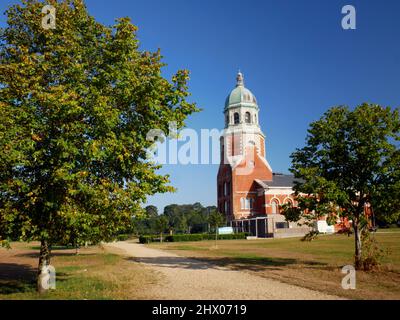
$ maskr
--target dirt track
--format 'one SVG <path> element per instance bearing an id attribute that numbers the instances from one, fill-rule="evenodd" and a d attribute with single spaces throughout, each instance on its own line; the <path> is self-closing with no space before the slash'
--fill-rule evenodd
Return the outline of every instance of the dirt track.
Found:
<path id="1" fill-rule="evenodd" d="M 155 299 L 178 299 L 211 300 L 250 299 L 254 300 L 259 299 L 272 299 L 276 300 L 287 299 L 339 299 L 338 297 L 292 285 L 286 284 L 275 280 L 263 278 L 240 271 L 236 271 L 192 259 L 181 257 L 172 253 L 146 247 L 145 245 L 125 242 L 118 242 L 107 245 L 123 249 L 127 255 L 160 273 L 162 282 L 154 286 L 152 294 Z"/>

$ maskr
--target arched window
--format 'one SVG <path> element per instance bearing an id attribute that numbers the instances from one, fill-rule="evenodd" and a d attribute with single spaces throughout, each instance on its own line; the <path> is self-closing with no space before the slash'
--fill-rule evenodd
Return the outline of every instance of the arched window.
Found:
<path id="1" fill-rule="evenodd" d="M 273 199 L 271 202 L 272 214 L 276 214 L 278 213 L 279 203 L 276 199 Z"/>
<path id="2" fill-rule="evenodd" d="M 234 124 L 239 124 L 240 122 L 240 120 L 239 113 L 235 112 L 237 113 L 234 113 Z"/>
<path id="3" fill-rule="evenodd" d="M 285 204 L 289 204 L 292 208 L 294 205 L 293 200 L 289 198 L 288 197 L 285 201 Z"/>
<path id="4" fill-rule="evenodd" d="M 229 115 L 227 115 L 226 118 L 226 125 L 229 125 Z"/>
<path id="5" fill-rule="evenodd" d="M 245 115 L 245 122 L 247 123 L 251 123 L 251 117 L 250 112 L 246 112 Z"/>
<path id="6" fill-rule="evenodd" d="M 255 122 L 257 125 L 257 115 L 254 115 Z"/>

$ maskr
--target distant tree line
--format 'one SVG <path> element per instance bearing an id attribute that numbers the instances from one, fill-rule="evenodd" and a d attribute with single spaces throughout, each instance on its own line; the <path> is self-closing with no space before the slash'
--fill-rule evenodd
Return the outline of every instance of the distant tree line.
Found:
<path id="1" fill-rule="evenodd" d="M 169 233 L 170 234 L 183 233 L 181 234 L 202 233 L 211 232 L 213 228 L 209 222 L 210 215 L 218 211 L 217 210 L 216 206 L 209 206 L 205 207 L 198 203 L 180 205 L 176 204 L 172 204 L 165 207 L 163 213 L 159 213 L 157 207 L 152 205 L 145 207 L 145 214 L 142 216 L 134 217 L 132 221 L 133 232 L 140 235 L 151 234 Z"/>

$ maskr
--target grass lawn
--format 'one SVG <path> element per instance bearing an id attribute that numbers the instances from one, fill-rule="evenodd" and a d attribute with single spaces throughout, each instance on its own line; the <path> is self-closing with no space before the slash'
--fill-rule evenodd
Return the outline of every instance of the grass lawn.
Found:
<path id="1" fill-rule="evenodd" d="M 378 233 L 400 233 L 400 228 L 382 228 L 378 230 Z"/>
<path id="2" fill-rule="evenodd" d="M 77 256 L 74 249 L 58 248 L 52 251 L 52 258 L 51 263 L 56 269 L 56 289 L 42 295 L 37 294 L 35 280 L 37 269 L 38 243 L 13 243 L 11 251 L 0 247 L 0 299 L 148 299 L 148 287 L 155 283 L 158 278 L 152 271 L 126 259 L 115 251 L 98 246 L 82 248 Z"/>
<path id="3" fill-rule="evenodd" d="M 356 299 L 400 299 L 400 231 L 392 231 L 377 232 L 375 236 L 382 248 L 390 250 L 388 254 L 383 260 L 383 264 L 380 271 L 366 272 L 358 271 L 356 277 L 356 290 L 344 290 L 341 286 L 342 279 L 345 275 L 341 273 L 341 269 L 344 265 L 353 264 L 354 244 L 354 238 L 346 235 L 330 235 L 320 236 L 317 240 L 310 242 L 301 242 L 299 238 L 251 240 L 232 240 L 218 241 L 218 249 L 214 249 L 214 241 L 150 244 L 149 246 L 172 251 L 180 255 L 203 260 L 237 270 L 253 273 L 263 277 L 273 278 L 284 282 L 344 297 Z"/>

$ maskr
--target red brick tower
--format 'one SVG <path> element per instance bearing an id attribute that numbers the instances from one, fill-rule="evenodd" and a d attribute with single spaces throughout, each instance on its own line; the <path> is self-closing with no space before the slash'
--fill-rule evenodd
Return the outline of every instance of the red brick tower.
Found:
<path id="1" fill-rule="evenodd" d="M 225 121 L 225 127 L 224 132 L 220 140 L 221 156 L 221 161 L 217 177 L 218 197 L 218 207 L 219 211 L 225 214 L 228 221 L 230 221 L 260 214 L 265 214 L 265 206 L 257 205 L 258 198 L 257 195 L 259 187 L 255 179 L 269 181 L 273 180 L 273 175 L 272 170 L 265 157 L 265 137 L 259 125 L 259 119 L 258 115 L 259 109 L 255 96 L 244 85 L 243 75 L 239 72 L 237 76 L 237 83 L 235 87 L 226 99 L 224 111 Z"/>

